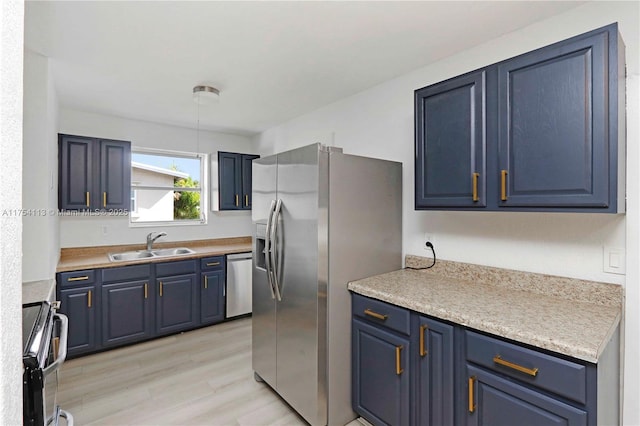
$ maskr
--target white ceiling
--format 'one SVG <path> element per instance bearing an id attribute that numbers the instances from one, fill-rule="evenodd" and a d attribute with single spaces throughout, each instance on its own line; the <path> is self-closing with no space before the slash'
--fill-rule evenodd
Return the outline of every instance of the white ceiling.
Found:
<path id="1" fill-rule="evenodd" d="M 220 103 L 200 108 L 200 128 L 251 135 L 501 35 L 578 6 L 583 2 L 568 1 L 462 2 L 433 1 L 411 2 L 390 1 L 386 2 L 243 2 L 211 1 L 136 2 L 132 1 L 79 2 L 27 1 L 25 15 L 25 43 L 27 48 L 51 58 L 55 83 L 61 105 L 69 108 L 195 128 L 198 112 L 191 93 L 194 85 L 209 84 L 221 90 Z"/>

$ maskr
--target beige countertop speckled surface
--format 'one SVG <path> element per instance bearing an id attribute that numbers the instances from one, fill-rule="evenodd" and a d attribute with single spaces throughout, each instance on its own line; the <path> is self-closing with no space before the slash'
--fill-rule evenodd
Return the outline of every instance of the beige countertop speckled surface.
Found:
<path id="1" fill-rule="evenodd" d="M 108 253 L 141 250 L 145 249 L 145 244 L 72 248 L 62 248 L 60 258 L 56 272 L 63 272 L 87 269 L 118 267 L 134 264 L 183 260 L 202 257 L 247 252 L 252 251 L 251 237 L 237 237 L 229 238 L 190 241 L 159 243 L 154 244 L 154 249 L 162 248 L 185 247 L 195 250 L 193 254 L 168 257 L 138 259 L 140 260 L 111 262 L 108 257 Z"/>
<path id="2" fill-rule="evenodd" d="M 56 283 L 54 279 L 44 280 L 26 282 L 22 284 L 22 303 L 24 304 L 43 301 L 53 301 L 55 297 L 55 285 Z"/>
<path id="3" fill-rule="evenodd" d="M 360 280 L 349 283 L 349 290 L 354 292 L 478 330 L 591 362 L 596 362 L 619 324 L 622 310 L 622 286 L 581 280 L 438 260 L 436 267 L 428 270 L 417 270 L 405 269 Z M 406 265 L 417 267 L 424 265 L 426 259 L 407 255 Z"/>

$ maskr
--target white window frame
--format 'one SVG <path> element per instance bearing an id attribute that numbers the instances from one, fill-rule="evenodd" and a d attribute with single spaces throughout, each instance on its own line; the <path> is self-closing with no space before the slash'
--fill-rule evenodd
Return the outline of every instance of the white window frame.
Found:
<path id="1" fill-rule="evenodd" d="M 129 227 L 135 228 L 140 227 L 163 227 L 186 226 L 193 226 L 206 225 L 208 222 L 208 208 L 209 204 L 208 183 L 208 154 L 179 151 L 157 149 L 137 147 L 132 147 L 132 154 L 146 154 L 162 156 L 177 157 L 196 159 L 200 160 L 200 186 L 199 190 L 201 203 L 200 208 L 201 215 L 200 219 L 191 219 L 164 221 L 152 221 L 144 222 L 132 221 L 132 214 L 129 215 Z M 132 172 L 132 179 L 130 186 L 132 193 L 138 189 L 166 189 L 161 187 L 145 186 L 133 186 L 133 174 Z M 175 187 L 167 187 L 166 190 L 175 190 Z M 138 207 L 136 201 L 136 209 Z"/>

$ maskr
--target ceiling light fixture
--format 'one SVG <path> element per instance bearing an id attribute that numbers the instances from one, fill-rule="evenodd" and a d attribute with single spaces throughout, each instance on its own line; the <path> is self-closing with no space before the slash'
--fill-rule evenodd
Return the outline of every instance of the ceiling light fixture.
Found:
<path id="1" fill-rule="evenodd" d="M 220 94 L 219 90 L 213 87 L 204 85 L 198 85 L 193 88 L 193 98 L 195 102 L 201 105 L 205 105 L 215 103 L 219 101 Z"/>

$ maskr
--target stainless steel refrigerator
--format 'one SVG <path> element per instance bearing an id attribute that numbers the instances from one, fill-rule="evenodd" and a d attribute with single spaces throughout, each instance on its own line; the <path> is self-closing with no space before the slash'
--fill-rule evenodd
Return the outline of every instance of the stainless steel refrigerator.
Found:
<path id="1" fill-rule="evenodd" d="M 341 149 L 315 144 L 253 161 L 252 180 L 253 268 L 252 306 L 252 365 L 258 379 L 262 379 L 308 422 L 313 425 L 344 425 L 356 417 L 351 407 L 351 364 L 350 333 L 351 305 L 347 285 L 349 281 L 387 272 L 401 268 L 402 202 L 402 163 L 344 154 Z"/>

